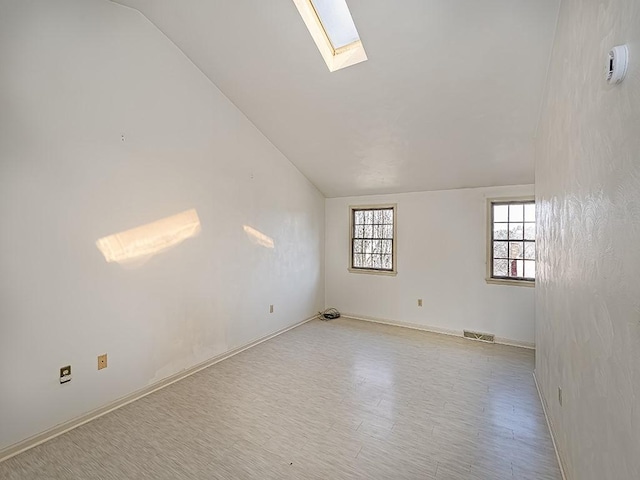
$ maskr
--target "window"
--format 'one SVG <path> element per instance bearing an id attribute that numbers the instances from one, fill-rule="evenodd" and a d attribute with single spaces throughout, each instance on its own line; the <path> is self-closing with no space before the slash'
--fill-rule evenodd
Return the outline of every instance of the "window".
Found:
<path id="1" fill-rule="evenodd" d="M 350 271 L 360 273 L 378 273 L 396 275 L 396 205 L 377 205 L 375 206 L 350 206 Z"/>
<path id="2" fill-rule="evenodd" d="M 536 260 L 535 251 L 535 203 L 533 199 L 492 199 L 488 201 L 489 234 L 487 271 L 488 269 L 487 281 L 493 283 L 504 283 L 530 285 L 534 285 Z"/>
<path id="3" fill-rule="evenodd" d="M 334 51 L 360 40 L 358 33 L 345 0 L 313 0 L 311 2 L 329 40 Z"/>
<path id="4" fill-rule="evenodd" d="M 367 60 L 366 54 L 347 4 L 345 0 L 293 0 L 299 12 L 330 72 L 354 65 Z"/>

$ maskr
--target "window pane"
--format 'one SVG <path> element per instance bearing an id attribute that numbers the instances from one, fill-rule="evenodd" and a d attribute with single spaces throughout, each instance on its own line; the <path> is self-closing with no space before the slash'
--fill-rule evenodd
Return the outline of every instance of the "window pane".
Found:
<path id="1" fill-rule="evenodd" d="M 394 218 L 394 213 L 393 209 L 390 209 L 385 211 L 385 223 L 389 224 L 393 224 Z"/>
<path id="2" fill-rule="evenodd" d="M 524 258 L 526 259 L 535 260 L 535 244 L 530 242 L 526 242 L 524 246 L 525 250 L 524 251 Z"/>
<path id="3" fill-rule="evenodd" d="M 492 257 L 491 259 L 494 277 L 527 278 L 532 278 L 535 267 L 535 203 L 531 202 L 493 204 L 493 223 L 490 227 L 493 231 Z"/>
<path id="4" fill-rule="evenodd" d="M 524 234 L 524 238 L 527 240 L 535 240 L 535 223 L 526 223 L 524 229 L 525 227 Z"/>
<path id="5" fill-rule="evenodd" d="M 510 276 L 515 277 L 523 277 L 524 275 L 524 261 L 522 260 L 510 260 L 511 265 L 511 269 Z"/>
<path id="6" fill-rule="evenodd" d="M 394 220 L 393 209 L 380 209 L 373 209 L 353 210 L 352 253 L 352 267 L 357 268 L 380 270 L 393 270 L 393 252 Z"/>
<path id="7" fill-rule="evenodd" d="M 496 258 L 508 258 L 508 242 L 496 241 L 498 242 L 494 242 L 493 249 L 493 257 Z"/>
<path id="8" fill-rule="evenodd" d="M 523 238 L 524 228 L 524 224 L 520 223 L 509 223 L 509 239 L 512 240 L 522 240 Z"/>
<path id="9" fill-rule="evenodd" d="M 337 49 L 359 40 L 359 36 L 347 4 L 345 0 L 313 0 L 312 4 L 334 49 Z"/>
<path id="10" fill-rule="evenodd" d="M 515 204 L 513 205 L 509 205 L 509 222 L 524 222 L 524 204 Z"/>
<path id="11" fill-rule="evenodd" d="M 530 222 L 535 222 L 535 204 L 525 204 L 525 221 Z"/>
<path id="12" fill-rule="evenodd" d="M 493 238 L 497 240 L 506 240 L 508 237 L 508 224 L 506 223 L 495 223 L 494 226 L 494 236 Z"/>
<path id="13" fill-rule="evenodd" d="M 523 243 L 519 242 L 509 242 L 509 258 L 512 259 L 516 259 L 523 258 L 524 248 Z"/>
<path id="14" fill-rule="evenodd" d="M 524 276 L 527 278 L 535 278 L 535 261 L 529 261 L 525 260 L 524 265 Z"/>
<path id="15" fill-rule="evenodd" d="M 493 221 L 496 222 L 507 222 L 508 220 L 508 205 L 494 205 L 493 208 Z"/>
<path id="16" fill-rule="evenodd" d="M 493 265 L 493 275 L 496 276 L 504 276 L 504 277 L 508 276 L 508 261 L 506 260 L 494 260 Z"/>

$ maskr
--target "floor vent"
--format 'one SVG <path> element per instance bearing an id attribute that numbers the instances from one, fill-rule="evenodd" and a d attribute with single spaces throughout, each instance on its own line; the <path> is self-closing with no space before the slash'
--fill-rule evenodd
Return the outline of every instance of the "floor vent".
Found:
<path id="1" fill-rule="evenodd" d="M 463 333 L 464 333 L 464 337 L 467 338 L 474 340 L 482 341 L 490 343 L 494 343 L 495 337 L 493 334 L 490 334 L 470 331 L 464 330 Z"/>

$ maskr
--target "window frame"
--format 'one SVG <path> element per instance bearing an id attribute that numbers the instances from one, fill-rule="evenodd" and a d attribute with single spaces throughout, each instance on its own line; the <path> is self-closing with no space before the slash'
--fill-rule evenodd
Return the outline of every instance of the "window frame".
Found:
<path id="1" fill-rule="evenodd" d="M 485 279 L 488 284 L 506 285 L 530 287 L 535 287 L 535 279 L 494 277 L 493 274 L 493 234 L 494 230 L 493 209 L 493 204 L 507 204 L 532 203 L 535 205 L 535 196 L 520 196 L 518 197 L 505 197 L 487 198 L 486 221 L 487 238 L 486 247 L 486 275 Z M 537 245 L 537 240 L 534 240 L 534 245 Z"/>
<path id="2" fill-rule="evenodd" d="M 348 271 L 352 273 L 380 275 L 393 276 L 397 276 L 397 249 L 398 245 L 397 238 L 397 226 L 398 220 L 397 213 L 398 211 L 396 202 L 392 204 L 356 205 L 350 205 L 348 210 L 349 214 L 349 234 L 348 232 L 349 250 Z M 393 209 L 393 227 L 392 250 L 392 269 L 388 270 L 367 268 L 354 267 L 353 264 L 354 217 L 355 210 L 379 210 L 381 209 Z"/>
<path id="3" fill-rule="evenodd" d="M 368 59 L 363 45 L 360 39 L 336 49 L 333 45 L 317 12 L 312 0 L 292 0 L 295 5 L 330 72 L 333 72 L 365 61 Z M 351 15 L 354 26 L 355 22 Z"/>

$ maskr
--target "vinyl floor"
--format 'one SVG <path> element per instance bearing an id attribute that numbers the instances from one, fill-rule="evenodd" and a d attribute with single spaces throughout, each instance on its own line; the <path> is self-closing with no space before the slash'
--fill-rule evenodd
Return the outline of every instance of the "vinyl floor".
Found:
<path id="1" fill-rule="evenodd" d="M 0 478 L 9 480 L 52 479 L 294 479 L 561 480 L 560 472 L 533 379 L 534 351 L 354 320 L 340 319 L 328 322 L 314 320 L 226 360 L 8 460 L 0 464 Z"/>

